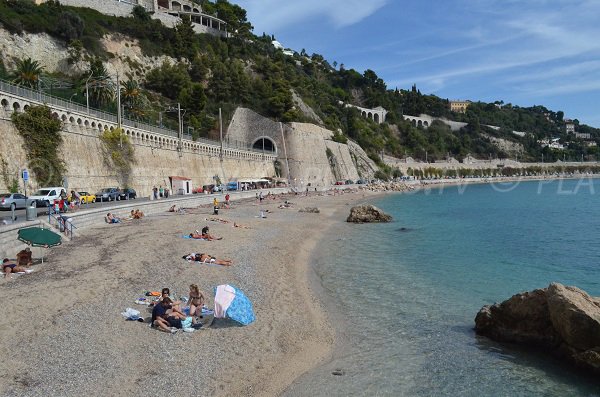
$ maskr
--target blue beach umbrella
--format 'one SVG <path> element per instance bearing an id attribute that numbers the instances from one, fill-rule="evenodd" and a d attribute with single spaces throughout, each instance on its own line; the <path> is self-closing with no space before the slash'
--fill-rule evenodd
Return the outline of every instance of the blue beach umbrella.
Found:
<path id="1" fill-rule="evenodd" d="M 252 304 L 242 291 L 230 285 L 220 285 L 215 288 L 215 318 L 228 318 L 237 322 L 243 325 L 248 325 L 255 321 L 255 317 Z"/>

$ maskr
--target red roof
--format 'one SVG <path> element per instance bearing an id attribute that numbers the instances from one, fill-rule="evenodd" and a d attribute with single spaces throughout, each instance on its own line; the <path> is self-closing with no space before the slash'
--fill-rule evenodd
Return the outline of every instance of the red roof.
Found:
<path id="1" fill-rule="evenodd" d="M 180 176 L 170 176 L 169 178 L 172 180 L 191 180 L 191 178 Z"/>

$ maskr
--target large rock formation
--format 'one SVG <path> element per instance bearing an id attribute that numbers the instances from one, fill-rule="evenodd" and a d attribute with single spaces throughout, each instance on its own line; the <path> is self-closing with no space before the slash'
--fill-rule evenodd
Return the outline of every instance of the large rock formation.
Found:
<path id="1" fill-rule="evenodd" d="M 392 217 L 373 205 L 360 205 L 352 208 L 346 222 L 360 223 L 379 222 L 388 222 L 392 220 Z"/>
<path id="2" fill-rule="evenodd" d="M 478 313 L 475 319 L 475 329 L 478 334 L 484 335 L 498 341 L 520 343 L 538 346 L 583 368 L 600 374 L 600 299 L 592 297 L 580 289 L 573 287 L 568 287 L 553 282 L 549 287 L 515 295 L 502 303 L 483 307 Z"/>

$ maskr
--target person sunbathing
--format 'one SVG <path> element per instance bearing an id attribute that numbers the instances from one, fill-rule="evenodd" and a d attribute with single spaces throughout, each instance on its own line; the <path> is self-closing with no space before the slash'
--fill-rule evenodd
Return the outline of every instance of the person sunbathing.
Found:
<path id="1" fill-rule="evenodd" d="M 206 240 L 204 236 L 196 230 L 194 233 L 190 233 L 189 236 L 190 238 L 195 239 Z"/>
<path id="2" fill-rule="evenodd" d="M 131 210 L 131 218 L 134 219 L 142 219 L 140 218 L 144 217 L 144 213 L 137 209 L 135 210 Z"/>
<path id="3" fill-rule="evenodd" d="M 250 227 L 240 224 L 234 222 L 233 227 L 238 228 L 250 229 Z"/>
<path id="4" fill-rule="evenodd" d="M 32 254 L 31 249 L 28 247 L 16 254 L 17 265 L 23 267 L 32 265 Z"/>
<path id="5" fill-rule="evenodd" d="M 25 267 L 19 265 L 11 261 L 7 258 L 5 258 L 4 257 L 2 266 L 5 278 L 10 278 L 12 277 L 11 273 L 27 272 L 27 268 L 26 270 Z"/>
<path id="6" fill-rule="evenodd" d="M 217 259 L 216 257 L 203 253 L 195 253 L 197 254 L 191 253 L 193 254 L 184 255 L 183 258 L 189 261 L 193 261 L 210 264 L 215 264 L 225 266 L 229 266 L 233 264 L 233 261 L 228 259 Z"/>
<path id="7" fill-rule="evenodd" d="M 222 240 L 222 237 L 217 237 L 210 234 L 209 233 L 209 228 L 210 227 L 206 226 L 202 229 L 202 231 L 201 235 L 203 239 L 205 239 L 209 241 L 216 240 Z"/>
<path id="8" fill-rule="evenodd" d="M 120 223 L 121 221 L 122 220 L 118 217 L 108 212 L 105 218 L 105 221 L 110 224 Z"/>

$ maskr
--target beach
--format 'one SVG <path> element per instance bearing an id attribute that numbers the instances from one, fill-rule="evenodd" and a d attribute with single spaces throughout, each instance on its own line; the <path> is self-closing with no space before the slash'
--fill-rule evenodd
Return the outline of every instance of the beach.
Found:
<path id="1" fill-rule="evenodd" d="M 279 394 L 299 376 L 330 358 L 335 338 L 333 328 L 308 278 L 312 251 L 330 223 L 345 221 L 350 205 L 374 197 L 379 193 L 362 191 L 337 195 L 316 194 L 306 197 L 293 195 L 266 200 L 260 205 L 254 200 L 232 203 L 231 209 L 222 209 L 218 217 L 229 222 L 225 223 L 205 220 L 213 218 L 211 205 L 191 210 L 186 214 L 168 213 L 166 203 L 164 213 L 117 225 L 103 225 L 86 229 L 81 236 L 47 251 L 46 263 L 33 265 L 33 274 L 0 280 L 0 288 L 9 301 L 1 326 L 0 354 L 5 374 L 0 379 L 0 396 L 36 396 L 105 395 L 124 396 L 172 394 L 215 396 L 269 396 Z M 133 302 L 146 291 L 158 291 L 167 286 L 175 297 L 187 296 L 192 282 L 208 294 L 208 306 L 212 308 L 213 288 L 221 284 L 230 284 L 242 289 L 253 303 L 257 321 L 245 328 L 219 318 L 211 327 L 191 333 L 178 332 L 172 335 L 150 328 L 149 324 L 126 320 L 119 314 L 129 307 L 140 310 L 147 319 L 150 315 L 145 306 Z M 235 265 L 228 267 L 186 262 L 181 256 L 191 252 L 205 252 L 220 258 L 231 258 Z M 208 224 L 211 233 L 224 239 L 216 241 L 189 240 L 181 237 Z M 320 214 L 299 212 L 303 207 L 319 207 Z M 277 208 L 286 199 L 295 204 L 291 208 Z M 267 210 L 265 219 L 259 217 L 260 209 Z M 234 228 L 234 221 L 249 228 Z"/>

